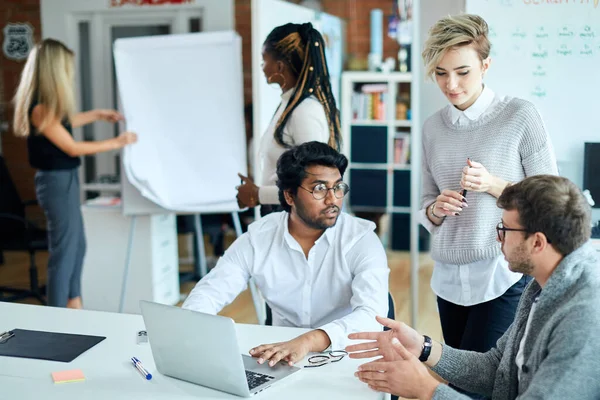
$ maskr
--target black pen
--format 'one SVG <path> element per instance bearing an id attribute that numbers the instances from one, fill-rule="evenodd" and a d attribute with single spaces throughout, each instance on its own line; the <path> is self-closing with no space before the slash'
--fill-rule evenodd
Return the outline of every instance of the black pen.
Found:
<path id="1" fill-rule="evenodd" d="M 461 193 L 461 196 L 462 194 L 464 200 L 466 201 L 466 199 L 467 189 L 463 189 Z M 470 164 L 468 163 L 472 160 L 469 158 L 467 158 L 467 164 Z M 470 166 L 470 165 L 467 166 L 471 167 Z"/>

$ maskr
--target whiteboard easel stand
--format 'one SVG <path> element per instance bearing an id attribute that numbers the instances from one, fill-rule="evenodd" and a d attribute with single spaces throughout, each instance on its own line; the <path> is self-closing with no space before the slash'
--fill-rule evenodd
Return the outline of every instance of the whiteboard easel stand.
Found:
<path id="1" fill-rule="evenodd" d="M 208 273 L 207 268 L 206 255 L 200 214 L 194 214 L 194 226 L 197 244 L 199 260 L 195 260 L 194 265 L 199 266 L 199 270 L 193 271 L 200 279 Z M 119 305 L 119 313 L 123 312 L 127 288 L 129 271 L 131 263 L 131 257 L 133 245 L 136 220 L 136 215 L 131 216 L 129 239 L 126 252 L 125 265 L 123 275 Z M 258 290 L 253 279 L 250 279 L 249 285 L 259 324 L 264 325 L 266 318 L 266 312 L 264 299 Z M 234 210 L 231 214 L 236 234 L 236 239 L 242 235 L 241 225 L 238 212 Z"/>

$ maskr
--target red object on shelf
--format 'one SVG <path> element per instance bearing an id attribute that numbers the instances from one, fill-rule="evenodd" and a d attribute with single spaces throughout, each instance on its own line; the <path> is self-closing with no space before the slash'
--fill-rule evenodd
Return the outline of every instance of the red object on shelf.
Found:
<path id="1" fill-rule="evenodd" d="M 194 0 L 111 0 L 110 7 L 120 7 L 125 5 L 148 6 L 170 4 L 187 4 L 194 3 Z"/>

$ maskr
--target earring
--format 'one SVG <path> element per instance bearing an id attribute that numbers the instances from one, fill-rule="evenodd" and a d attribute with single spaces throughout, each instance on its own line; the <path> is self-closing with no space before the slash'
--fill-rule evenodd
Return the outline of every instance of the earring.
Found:
<path id="1" fill-rule="evenodd" d="M 281 78 L 283 81 L 283 83 L 280 83 L 282 89 L 286 87 L 286 80 L 284 75 L 276 72 L 277 73 L 275 73 L 268 77 L 267 81 L 269 84 L 274 83 L 278 83 L 280 82 L 277 82 L 273 81 L 273 77 L 277 75 L 281 76 Z"/>

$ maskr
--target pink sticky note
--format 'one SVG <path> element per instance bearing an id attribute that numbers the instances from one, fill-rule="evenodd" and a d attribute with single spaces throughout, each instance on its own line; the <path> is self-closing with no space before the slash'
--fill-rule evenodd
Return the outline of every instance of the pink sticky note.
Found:
<path id="1" fill-rule="evenodd" d="M 84 381 L 85 379 L 84 375 L 82 371 L 78 369 L 74 370 L 62 371 L 52 373 L 52 376 L 54 383 L 66 383 L 71 382 Z"/>

